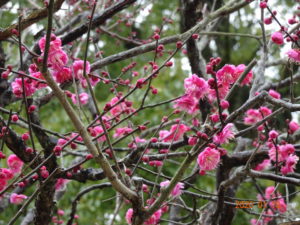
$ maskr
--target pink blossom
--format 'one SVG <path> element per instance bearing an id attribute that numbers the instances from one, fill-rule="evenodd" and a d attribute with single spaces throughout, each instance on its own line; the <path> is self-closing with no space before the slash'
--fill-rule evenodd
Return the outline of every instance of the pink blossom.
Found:
<path id="1" fill-rule="evenodd" d="M 180 182 L 178 183 L 177 183 L 171 192 L 171 194 L 173 197 L 177 197 L 177 196 L 181 195 L 182 191 L 183 187 L 184 189 L 184 184 Z M 170 181 L 168 180 L 165 181 L 160 183 L 160 187 L 167 187 L 170 183 Z"/>
<path id="2" fill-rule="evenodd" d="M 282 33 L 280 32 L 274 32 L 271 37 L 272 41 L 276 44 L 278 45 L 282 45 L 284 42 L 284 38 Z"/>
<path id="3" fill-rule="evenodd" d="M 184 81 L 185 92 L 190 96 L 193 96 L 198 99 L 203 98 L 206 93 L 208 89 L 208 85 L 206 81 L 203 79 L 198 77 L 197 75 L 193 74 L 194 75 L 190 75 L 188 79 L 187 77 Z"/>
<path id="4" fill-rule="evenodd" d="M 282 167 L 281 168 L 281 172 L 284 176 L 285 175 L 289 173 L 293 173 L 295 168 L 296 168 L 297 162 L 299 161 L 299 157 L 295 155 L 289 155 L 286 160 L 285 163 L 286 164 Z"/>
<path id="5" fill-rule="evenodd" d="M 128 134 L 133 131 L 132 128 L 126 127 L 122 127 L 124 128 L 117 128 L 114 135 L 112 136 L 115 138 L 123 136 Z"/>
<path id="6" fill-rule="evenodd" d="M 67 64 L 68 60 L 68 56 L 67 55 L 63 50 L 59 49 L 59 50 L 50 51 L 48 57 L 48 63 L 52 69 L 58 71 L 62 69 L 62 67 L 63 67 Z"/>
<path id="7" fill-rule="evenodd" d="M 5 179 L 0 179 L 0 191 L 3 191 L 5 188 L 7 184 L 7 180 Z"/>
<path id="8" fill-rule="evenodd" d="M 9 156 L 7 160 L 8 167 L 10 168 L 11 172 L 15 174 L 21 172 L 23 165 L 24 164 L 22 160 L 17 157 L 17 156 L 13 154 Z"/>
<path id="9" fill-rule="evenodd" d="M 103 134 L 104 134 L 104 130 L 103 130 L 102 126 L 97 126 L 93 128 L 94 133 L 95 131 L 95 136 L 97 136 Z M 107 136 L 103 135 L 97 139 L 98 142 L 102 142 L 106 141 L 106 137 Z"/>
<path id="10" fill-rule="evenodd" d="M 133 210 L 131 207 L 129 210 L 128 208 L 128 212 L 127 210 L 125 217 L 126 221 L 128 224 L 132 224 Z"/>
<path id="11" fill-rule="evenodd" d="M 204 171 L 208 170 L 212 170 L 216 168 L 218 165 L 220 161 L 220 153 L 217 149 L 208 147 L 207 147 L 198 155 L 197 162 L 200 168 L 200 170 L 204 170 Z"/>
<path id="12" fill-rule="evenodd" d="M 23 203 L 22 202 L 26 199 L 27 199 L 27 196 L 22 194 L 20 194 L 12 193 L 10 197 L 10 203 L 18 205 Z"/>
<path id="13" fill-rule="evenodd" d="M 251 219 L 250 221 L 251 225 L 264 225 L 262 221 L 257 221 L 257 219 Z"/>
<path id="14" fill-rule="evenodd" d="M 176 108 L 180 110 L 184 111 L 192 115 L 196 113 L 199 109 L 199 102 L 193 97 L 188 95 L 184 95 L 186 96 L 183 96 L 177 100 L 175 101 L 174 108 Z"/>
<path id="15" fill-rule="evenodd" d="M 253 169 L 259 171 L 265 170 L 269 167 L 271 166 L 271 161 L 269 159 L 265 159 L 262 163 L 259 164 Z"/>
<path id="16" fill-rule="evenodd" d="M 286 53 L 291 61 L 295 62 L 296 63 L 300 63 L 300 50 L 298 49 L 291 49 L 287 52 Z"/>
<path id="17" fill-rule="evenodd" d="M 261 115 L 259 111 L 259 110 L 254 109 L 250 109 L 246 111 L 246 117 L 244 119 L 244 123 L 248 125 L 251 125 L 256 123 L 261 120 Z"/>
<path id="18" fill-rule="evenodd" d="M 279 93 L 272 89 L 270 89 L 268 93 L 269 93 L 270 96 L 276 99 L 280 99 L 281 97 L 280 93 Z"/>
<path id="19" fill-rule="evenodd" d="M 9 180 L 13 178 L 14 177 L 14 173 L 9 169 L 5 168 L 0 168 L 0 179 Z"/>
<path id="20" fill-rule="evenodd" d="M 275 197 L 275 187 L 274 186 L 270 186 L 266 188 L 265 191 L 265 197 L 267 200 Z"/>
<path id="21" fill-rule="evenodd" d="M 161 216 L 162 216 L 162 212 L 160 208 L 159 210 L 158 210 L 148 219 L 144 222 L 144 225 L 154 225 L 158 224 L 159 221 Z M 125 217 L 126 221 L 128 224 L 132 224 L 132 220 L 133 214 L 134 213 L 132 208 L 130 208 L 126 213 Z"/>
<path id="22" fill-rule="evenodd" d="M 172 125 L 169 133 L 166 137 L 163 138 L 164 143 L 165 142 L 176 141 L 183 137 L 183 134 L 186 133 L 186 132 L 191 130 L 191 128 L 183 124 L 175 124 L 177 125 Z"/>
<path id="23" fill-rule="evenodd" d="M 237 81 L 240 76 L 244 71 L 246 68 L 247 67 L 243 64 L 241 64 L 237 66 L 235 70 L 234 75 L 235 81 Z M 251 70 L 245 77 L 243 81 L 242 80 L 241 85 L 249 85 L 252 81 L 253 76 L 253 72 Z"/>
<path id="24" fill-rule="evenodd" d="M 222 83 L 224 85 L 229 85 L 234 83 L 236 79 L 235 80 L 234 74 L 236 69 L 234 65 L 225 64 L 221 69 L 217 71 L 216 75 L 218 83 Z"/>
<path id="25" fill-rule="evenodd" d="M 223 130 L 213 137 L 213 141 L 217 144 L 229 143 L 228 142 L 229 140 L 234 138 L 234 133 L 232 132 L 233 124 L 231 123 L 227 124 L 223 129 Z"/>
<path id="26" fill-rule="evenodd" d="M 69 180 L 61 178 L 58 178 L 55 185 L 55 189 L 57 190 L 61 190 L 65 189 L 66 185 L 69 181 Z"/>
<path id="27" fill-rule="evenodd" d="M 76 60 L 73 64 L 73 69 L 75 76 L 75 78 L 80 80 L 83 87 L 85 88 L 87 87 L 87 83 L 84 77 L 83 68 L 84 70 L 84 61 L 82 60 Z M 87 60 L 86 62 L 86 74 L 87 76 L 90 72 L 90 64 Z"/>
<path id="28" fill-rule="evenodd" d="M 274 130 L 271 130 L 269 133 L 269 137 L 272 139 L 276 139 L 278 136 L 278 132 Z"/>
<path id="29" fill-rule="evenodd" d="M 41 89 L 47 87 L 48 85 L 46 83 L 42 83 L 38 81 L 34 80 L 32 80 L 32 82 L 31 82 L 33 87 L 37 89 Z M 31 76 L 41 80 L 44 80 L 45 82 L 45 78 L 43 76 L 41 72 L 37 72 L 29 74 L 31 75 Z"/>
<path id="30" fill-rule="evenodd" d="M 51 34 L 51 38 L 49 52 L 53 51 L 58 50 L 61 48 L 62 44 L 61 40 L 58 36 L 57 38 L 54 34 Z M 44 52 L 45 47 L 46 43 L 46 34 L 44 37 L 39 40 L 39 45 L 41 52 Z"/>
<path id="31" fill-rule="evenodd" d="M 265 117 L 271 114 L 272 112 L 272 110 L 264 106 L 261 106 L 259 109 L 261 113 L 263 116 L 264 117 Z"/>
<path id="32" fill-rule="evenodd" d="M 224 83 L 225 84 L 219 83 L 218 84 L 218 91 L 219 97 L 220 99 L 224 99 L 228 93 L 230 89 L 230 86 L 228 84 Z M 210 87 L 208 97 L 210 101 L 214 101 L 218 98 L 217 97 L 215 89 L 211 89 Z"/>
<path id="33" fill-rule="evenodd" d="M 188 142 L 188 144 L 192 146 L 196 145 L 198 138 L 196 137 L 189 137 Z"/>
<path id="34" fill-rule="evenodd" d="M 84 93 L 79 94 L 79 101 L 81 105 L 83 105 L 87 104 L 89 99 L 89 95 L 88 94 L 84 92 Z M 77 104 L 77 97 L 74 93 L 71 98 L 73 103 L 73 104 Z"/>
<path id="35" fill-rule="evenodd" d="M 295 151 L 295 147 L 291 144 L 287 144 L 283 145 L 278 145 L 277 148 L 277 156 L 278 162 L 281 162 L 286 160 L 291 153 L 292 155 Z M 274 147 L 271 147 L 268 153 L 271 160 L 275 162 L 276 162 L 276 146 L 272 146 Z"/>
<path id="36" fill-rule="evenodd" d="M 11 84 L 12 90 L 15 96 L 19 98 L 22 98 L 23 96 L 22 79 L 20 78 L 16 78 Z M 35 93 L 36 89 L 32 83 L 30 82 L 28 78 L 25 78 L 24 80 L 25 94 L 26 96 L 30 96 Z"/>
<path id="37" fill-rule="evenodd" d="M 53 74 L 53 75 L 58 83 L 64 83 L 64 82 L 72 80 L 72 72 L 70 68 L 68 67 L 64 67 L 59 70 L 60 71 L 55 71 Z"/>
<path id="38" fill-rule="evenodd" d="M 270 205 L 273 210 L 277 210 L 281 213 L 285 213 L 287 211 L 287 207 L 283 198 L 281 198 L 270 202 Z"/>
<path id="39" fill-rule="evenodd" d="M 298 123 L 293 121 L 292 120 L 289 124 L 289 130 L 292 134 L 297 131 L 300 127 Z"/>
<path id="40" fill-rule="evenodd" d="M 122 102 L 115 106 L 114 105 L 118 103 L 119 99 L 118 97 L 113 97 L 115 98 L 112 98 L 110 102 L 107 104 L 110 104 L 111 108 L 113 105 L 114 107 L 110 109 L 109 113 L 110 112 L 113 116 L 120 116 L 121 113 L 125 113 L 128 114 L 134 111 L 134 108 L 130 107 L 132 106 L 130 105 L 127 106 L 125 102 Z"/>

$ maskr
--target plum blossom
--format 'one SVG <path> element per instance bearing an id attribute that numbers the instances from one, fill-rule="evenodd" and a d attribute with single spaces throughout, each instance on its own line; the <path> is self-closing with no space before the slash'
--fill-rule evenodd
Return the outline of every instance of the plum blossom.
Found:
<path id="1" fill-rule="evenodd" d="M 169 133 L 164 138 L 163 136 L 163 141 L 165 142 L 176 141 L 183 137 L 183 134 L 186 133 L 186 132 L 191 130 L 191 128 L 190 127 L 183 124 L 175 124 L 177 125 L 172 125 Z"/>
<path id="2" fill-rule="evenodd" d="M 300 50 L 298 49 L 290 49 L 290 50 L 286 52 L 286 53 L 288 57 L 291 61 L 296 63 L 300 63 Z"/>
<path id="3" fill-rule="evenodd" d="M 241 64 L 237 66 L 235 70 L 234 75 L 235 81 L 237 81 L 240 76 L 244 71 L 246 68 L 247 67 L 243 64 Z M 241 83 L 241 85 L 248 85 L 252 82 L 253 74 L 252 69 L 245 77 Z"/>
<path id="4" fill-rule="evenodd" d="M 177 196 L 181 195 L 182 191 L 183 187 L 184 189 L 184 184 L 180 182 L 178 183 L 177 183 L 171 192 L 171 194 L 173 197 L 177 197 Z M 166 181 L 164 181 L 160 183 L 160 187 L 167 187 L 170 183 L 170 181 L 168 180 Z"/>
<path id="5" fill-rule="evenodd" d="M 284 176 L 285 175 L 289 173 L 293 173 L 296 167 L 298 160 L 299 162 L 299 157 L 295 155 L 289 155 L 286 160 L 285 163 L 286 164 L 282 167 L 281 168 L 281 172 Z"/>
<path id="6" fill-rule="evenodd" d="M 126 127 L 122 127 L 124 128 L 117 128 L 114 135 L 112 136 L 115 138 L 123 136 L 128 134 L 133 131 L 132 128 Z"/>
<path id="7" fill-rule="evenodd" d="M 83 92 L 84 93 L 80 93 L 78 97 L 79 97 L 79 101 L 81 105 L 83 105 L 87 104 L 89 99 L 89 95 L 87 93 Z M 77 104 L 77 97 L 74 93 L 71 98 L 73 103 L 73 104 Z"/>
<path id="8" fill-rule="evenodd" d="M 72 80 L 72 72 L 70 68 L 68 67 L 64 67 L 62 68 L 58 71 L 53 72 L 53 75 L 58 83 L 63 83 L 67 81 Z"/>
<path id="9" fill-rule="evenodd" d="M 20 194 L 12 193 L 10 197 L 10 203 L 18 205 L 23 203 L 22 202 L 26 199 L 27 199 L 27 196 L 22 194 Z"/>
<path id="10" fill-rule="evenodd" d="M 203 78 L 199 78 L 197 75 L 193 74 L 184 80 L 185 93 L 189 95 L 189 96 L 193 96 L 198 99 L 203 98 L 206 93 L 208 89 L 208 85 L 207 83 Z"/>
<path id="11" fill-rule="evenodd" d="M 15 96 L 22 99 L 23 95 L 22 78 L 16 78 L 11 84 L 12 90 Z M 30 79 L 26 78 L 24 80 L 25 94 L 26 96 L 30 96 L 34 94 L 36 90 L 36 88 L 31 84 Z"/>
<path id="12" fill-rule="evenodd" d="M 211 170 L 215 169 L 218 165 L 220 161 L 220 153 L 217 149 L 209 147 L 207 147 L 198 155 L 197 162 L 199 166 L 201 171 Z"/>
<path id="13" fill-rule="evenodd" d="M 62 44 L 62 42 L 60 38 L 55 36 L 54 34 L 51 34 L 50 46 L 49 50 L 50 52 L 52 51 L 59 50 L 61 48 Z M 39 45 L 41 52 L 44 52 L 45 47 L 46 43 L 46 35 L 40 39 L 38 45 L 39 43 Z"/>
<path id="14" fill-rule="evenodd" d="M 280 93 L 279 93 L 276 91 L 272 89 L 270 89 L 268 93 L 269 93 L 270 96 L 276 99 L 280 99 L 281 97 Z"/>
<path id="15" fill-rule="evenodd" d="M 253 169 L 259 171 L 265 170 L 269 167 L 271 166 L 271 161 L 269 159 L 265 159 L 262 163 L 259 164 Z"/>
<path id="16" fill-rule="evenodd" d="M 234 83 L 235 81 L 234 72 L 235 74 L 235 69 L 236 69 L 234 65 L 225 64 L 221 69 L 217 71 L 216 75 L 217 79 L 218 82 L 223 84 L 224 85 L 229 85 Z"/>
<path id="17" fill-rule="evenodd" d="M 289 130 L 292 134 L 297 131 L 300 127 L 298 123 L 293 121 L 292 120 L 289 124 Z"/>
<path id="18" fill-rule="evenodd" d="M 69 181 L 69 180 L 61 178 L 58 178 L 55 185 L 55 189 L 57 190 L 61 190 L 65 189 L 66 185 Z"/>
<path id="19" fill-rule="evenodd" d="M 158 224 L 159 221 L 161 216 L 162 216 L 162 212 L 160 208 L 159 210 L 158 210 L 148 219 L 144 222 L 144 225 L 154 225 Z M 133 214 L 134 213 L 132 208 L 130 208 L 126 213 L 125 217 L 127 224 L 132 224 L 132 220 Z"/>
<path id="20" fill-rule="evenodd" d="M 213 141 L 217 144 L 229 143 L 228 142 L 229 140 L 234 138 L 234 134 L 232 130 L 233 126 L 233 125 L 234 124 L 230 123 L 226 125 L 221 132 L 220 132 L 213 137 Z"/>
<path id="21" fill-rule="evenodd" d="M 188 95 L 185 95 L 175 101 L 174 108 L 176 108 L 183 111 L 187 112 L 187 113 L 192 115 L 196 113 L 199 109 L 199 104 L 198 106 L 199 100 L 198 102 L 195 98 Z"/>
<path id="22" fill-rule="evenodd" d="M 58 71 L 67 64 L 68 60 L 68 56 L 63 50 L 59 49 L 59 50 L 50 51 L 48 55 L 48 64 L 50 64 L 49 66 L 54 70 Z"/>
<path id="23" fill-rule="evenodd" d="M 278 45 L 282 45 L 284 42 L 284 38 L 282 32 L 274 32 L 271 37 L 272 41 L 276 44 Z"/>
<path id="24" fill-rule="evenodd" d="M 9 156 L 7 160 L 7 164 L 11 171 L 11 172 L 15 174 L 21 172 L 23 165 L 24 164 L 22 160 L 17 157 L 17 156 L 13 154 Z"/>

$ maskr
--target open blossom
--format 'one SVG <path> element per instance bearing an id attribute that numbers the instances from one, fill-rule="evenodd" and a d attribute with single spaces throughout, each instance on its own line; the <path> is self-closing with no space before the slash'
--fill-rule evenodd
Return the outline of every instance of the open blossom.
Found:
<path id="1" fill-rule="evenodd" d="M 265 170 L 269 167 L 271 166 L 271 161 L 269 159 L 265 159 L 262 163 L 259 164 L 253 169 L 259 171 Z"/>
<path id="2" fill-rule="evenodd" d="M 55 71 L 53 74 L 53 75 L 55 78 L 56 82 L 60 83 L 64 83 L 64 82 L 72 80 L 72 72 L 70 68 L 68 67 L 64 67 L 59 70 L 60 71 Z"/>
<path id="3" fill-rule="evenodd" d="M 175 101 L 174 108 L 176 108 L 180 110 L 184 111 L 192 115 L 196 113 L 199 109 L 199 101 L 196 100 L 193 96 L 185 95 Z"/>
<path id="4" fill-rule="evenodd" d="M 297 131 L 300 127 L 298 123 L 293 121 L 292 120 L 289 124 L 289 130 L 292 134 Z"/>
<path id="5" fill-rule="evenodd" d="M 202 98 L 206 93 L 208 89 L 208 86 L 207 81 L 206 81 L 202 78 L 200 78 L 196 75 L 194 74 L 190 76 L 184 80 L 184 84 L 185 90 L 188 95 L 196 97 L 198 99 Z"/>
<path id="6" fill-rule="evenodd" d="M 17 157 L 17 156 L 13 154 L 9 156 L 7 160 L 8 167 L 10 168 L 11 172 L 15 174 L 21 172 L 21 170 L 23 166 L 23 164 L 24 164 L 22 160 Z"/>
<path id="7" fill-rule="evenodd" d="M 280 162 L 285 161 L 288 157 L 290 155 L 294 153 L 295 151 L 295 147 L 291 144 L 286 144 L 284 145 L 278 145 L 277 148 L 277 156 L 278 162 Z M 270 158 L 272 161 L 276 162 L 276 146 L 272 146 L 274 147 L 271 147 L 268 153 Z"/>
<path id="8" fill-rule="evenodd" d="M 22 204 L 22 203 L 26 198 L 27 200 L 27 196 L 22 194 L 20 194 L 12 193 L 10 197 L 10 203 L 18 205 L 18 204 Z"/>
<path id="9" fill-rule="evenodd" d="M 63 50 L 59 49 L 59 50 L 50 51 L 48 55 L 48 63 L 52 69 L 58 71 L 67 64 L 68 60 L 68 56 Z"/>
<path id="10" fill-rule="evenodd" d="M 11 83 L 12 91 L 16 97 L 21 98 L 23 97 L 23 93 L 22 80 L 21 78 L 17 78 Z M 25 78 L 24 80 L 25 94 L 26 96 L 30 96 L 35 93 L 36 89 L 32 83 L 27 81 L 30 79 Z"/>
<path id="11" fill-rule="evenodd" d="M 186 132 L 191 130 L 191 128 L 190 127 L 183 124 L 175 124 L 177 125 L 172 125 L 170 130 L 169 134 L 164 137 L 163 140 L 165 142 L 177 141 L 178 140 L 183 137 L 183 134 L 186 133 Z"/>
<path id="12" fill-rule="evenodd" d="M 290 50 L 286 52 L 286 53 L 290 60 L 296 63 L 300 63 L 300 50 L 298 49 L 290 49 Z"/>
<path id="13" fill-rule="evenodd" d="M 0 179 L 9 180 L 13 178 L 14 174 L 10 169 L 4 168 L 0 168 Z"/>
<path id="14" fill-rule="evenodd" d="M 148 219 L 144 222 L 144 225 L 154 225 L 158 224 L 159 221 L 161 216 L 162 216 L 162 212 L 160 208 L 159 210 L 158 210 Z M 133 214 L 134 213 L 132 208 L 130 208 L 126 213 L 125 217 L 126 221 L 128 224 L 132 224 L 132 220 Z"/>
<path id="15" fill-rule="evenodd" d="M 182 191 L 183 187 L 184 189 L 184 184 L 180 182 L 178 183 L 177 183 L 171 192 L 171 194 L 173 197 L 177 197 L 177 196 L 181 195 Z M 164 181 L 160 183 L 160 187 L 167 187 L 170 183 L 170 181 L 166 180 L 168 181 Z"/>
<path id="16" fill-rule="evenodd" d="M 89 99 L 89 95 L 86 93 L 80 93 L 82 94 L 78 94 L 80 95 L 78 96 L 80 104 L 83 105 L 87 104 Z M 73 103 L 73 104 L 77 104 L 77 97 L 74 93 L 71 98 Z"/>
<path id="17" fill-rule="evenodd" d="M 246 68 L 247 67 L 243 64 L 241 64 L 237 66 L 236 67 L 234 75 L 235 81 L 237 81 L 240 76 L 244 71 Z M 241 85 L 248 85 L 252 82 L 253 74 L 252 69 L 245 77 L 241 83 Z"/>
<path id="18" fill-rule="evenodd" d="M 39 89 L 41 89 L 47 87 L 47 84 L 46 83 L 42 83 L 38 81 L 34 80 L 31 80 L 31 84 L 34 88 Z M 41 72 L 37 72 L 29 74 L 31 75 L 31 76 L 41 80 L 44 80 L 45 82 L 45 79 L 42 74 Z"/>
<path id="19" fill-rule="evenodd" d="M 51 34 L 51 38 L 49 51 L 51 52 L 52 51 L 59 50 L 61 48 L 62 44 L 62 42 L 60 38 L 55 36 L 54 34 Z M 46 35 L 39 40 L 39 45 L 41 52 L 44 52 L 45 47 L 46 43 Z"/>
<path id="20" fill-rule="evenodd" d="M 235 70 L 236 69 L 234 65 L 230 65 L 226 64 L 221 69 L 217 71 L 216 75 L 217 79 L 218 82 L 223 84 L 224 85 L 229 85 L 234 83 L 235 81 L 235 76 L 234 78 Z"/>
<path id="21" fill-rule="evenodd" d="M 103 130 L 102 126 L 97 126 L 93 128 L 92 129 L 94 133 L 95 131 L 95 136 L 97 136 L 101 134 L 104 134 L 104 130 Z M 103 135 L 97 139 L 98 142 L 102 142 L 106 141 L 106 137 L 107 136 Z"/>
<path id="22" fill-rule="evenodd" d="M 298 160 L 299 162 L 299 157 L 295 155 L 289 155 L 286 160 L 285 163 L 285 164 L 282 168 L 281 166 L 281 170 L 280 170 L 283 175 L 285 175 L 289 173 L 293 173 L 296 167 Z"/>
<path id="23" fill-rule="evenodd" d="M 217 149 L 208 147 L 207 147 L 198 155 L 197 162 L 200 168 L 200 170 L 204 170 L 204 171 L 208 170 L 212 170 L 216 168 L 218 165 L 220 161 L 220 153 Z"/>
<path id="24" fill-rule="evenodd" d="M 265 117 L 271 114 L 272 112 L 272 110 L 264 106 L 263 106 L 258 109 L 250 109 L 246 111 L 246 117 L 244 119 L 244 123 L 247 125 L 251 125 L 256 123 L 263 119 Z"/>
<path id="25" fill-rule="evenodd" d="M 217 144 L 220 144 L 227 143 L 229 140 L 234 138 L 234 134 L 232 130 L 233 126 L 233 125 L 234 124 L 230 123 L 226 125 L 221 132 L 220 132 L 213 137 L 213 141 Z"/>
<path id="26" fill-rule="evenodd" d="M 133 131 L 132 128 L 126 127 L 122 127 L 124 128 L 117 128 L 114 135 L 112 136 L 115 138 L 123 136 L 128 134 Z"/>
<path id="27" fill-rule="evenodd" d="M 224 83 L 225 84 L 223 84 L 219 82 L 218 85 L 218 91 L 219 97 L 220 99 L 224 99 L 228 93 L 230 89 L 230 86 Z M 218 98 L 217 97 L 215 89 L 211 89 L 210 87 L 208 97 L 210 101 L 214 101 Z"/>

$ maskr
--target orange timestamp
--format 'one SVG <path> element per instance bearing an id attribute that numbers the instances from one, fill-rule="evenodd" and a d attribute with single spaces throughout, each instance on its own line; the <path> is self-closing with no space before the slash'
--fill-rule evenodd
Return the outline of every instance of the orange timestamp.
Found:
<path id="1" fill-rule="evenodd" d="M 236 206 L 234 207 L 237 208 L 253 208 L 254 204 L 254 201 L 235 201 Z M 267 206 L 267 202 L 265 201 L 259 201 L 257 204 L 258 208 L 266 208 Z"/>

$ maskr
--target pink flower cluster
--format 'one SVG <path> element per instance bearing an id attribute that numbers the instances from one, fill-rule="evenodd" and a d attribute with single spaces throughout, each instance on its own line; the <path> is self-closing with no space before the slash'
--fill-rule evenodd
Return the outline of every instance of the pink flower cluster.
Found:
<path id="1" fill-rule="evenodd" d="M 201 78 L 194 74 L 184 80 L 185 95 L 180 98 L 181 99 L 176 100 L 174 107 L 181 110 L 185 111 L 190 114 L 195 114 L 199 109 L 199 100 L 206 96 L 211 102 L 215 101 L 217 97 L 215 88 L 215 84 L 214 79 L 210 79 L 207 81 Z M 245 64 L 241 64 L 237 66 L 231 65 L 226 65 L 216 72 L 216 76 L 218 88 L 218 92 L 220 99 L 224 99 L 230 89 L 231 85 L 235 83 L 246 68 Z M 241 85 L 248 85 L 251 83 L 253 75 L 252 71 L 250 71 L 241 83 Z M 210 65 L 207 66 L 210 67 Z"/>
<path id="2" fill-rule="evenodd" d="M 55 81 L 59 83 L 63 83 L 68 81 L 72 81 L 73 79 L 78 80 L 83 88 L 87 88 L 87 81 L 84 76 L 83 70 L 84 70 L 84 60 L 75 60 L 71 66 L 67 66 L 69 59 L 67 53 L 63 50 L 62 46 L 62 42 L 60 38 L 52 34 L 51 37 L 50 46 L 48 56 L 48 67 Z M 24 84 L 25 90 L 23 90 L 22 85 L 22 78 L 16 78 L 12 83 L 12 90 L 16 97 L 21 98 L 24 91 L 26 96 L 30 96 L 34 94 L 37 90 L 47 87 L 47 84 L 41 83 L 38 79 L 45 80 L 42 74 L 39 70 L 36 64 L 31 64 L 29 68 L 29 76 L 37 79 L 33 79 L 29 77 L 24 78 Z M 45 52 L 46 38 L 45 36 L 39 40 L 39 46 L 41 50 L 43 56 Z M 81 93 L 79 96 L 80 103 L 83 105 L 88 102 L 88 93 Z M 101 80 L 95 76 L 93 76 L 89 79 L 92 86 L 94 86 Z M 90 64 L 87 60 L 85 71 L 87 75 L 90 73 Z M 69 97 L 71 97 L 73 103 L 76 104 L 77 100 L 76 95 L 71 93 Z M 42 61 L 41 59 L 38 60 Z M 19 72 L 22 73 L 22 71 Z"/>
<path id="3" fill-rule="evenodd" d="M 144 225 L 155 225 L 159 223 L 160 219 L 160 218 L 162 215 L 162 210 L 161 209 L 157 210 L 152 216 L 151 214 L 151 217 L 144 222 Z M 126 220 L 128 224 L 132 224 L 132 220 L 133 214 L 134 213 L 132 208 L 129 208 L 125 216 Z"/>
<path id="4" fill-rule="evenodd" d="M 244 119 L 244 123 L 247 125 L 251 125 L 256 123 L 260 121 L 265 117 L 271 114 L 272 112 L 272 110 L 264 106 L 263 106 L 258 109 L 250 109 L 246 111 L 246 117 Z"/>
<path id="5" fill-rule="evenodd" d="M 290 50 L 286 52 L 286 53 L 288 57 L 291 61 L 296 63 L 300 63 L 300 50 L 298 49 L 290 49 Z"/>
<path id="6" fill-rule="evenodd" d="M 294 170 L 298 161 L 299 161 L 299 157 L 294 154 L 295 152 L 295 147 L 291 144 L 276 145 L 276 146 L 271 142 L 269 142 L 269 152 L 268 152 L 270 159 L 274 162 L 276 162 L 276 154 L 278 163 L 283 163 L 281 167 L 281 173 L 284 175 L 294 172 Z"/>
<path id="7" fill-rule="evenodd" d="M 21 160 L 15 155 L 13 154 L 8 157 L 7 162 L 8 168 L 0 168 L 0 191 L 4 190 L 7 184 L 7 182 L 13 178 L 15 174 L 17 174 L 21 172 L 24 162 Z"/>
<path id="8" fill-rule="evenodd" d="M 257 197 L 258 200 L 268 202 L 271 209 L 269 209 L 264 213 L 271 216 L 274 215 L 274 212 L 285 213 L 287 210 L 287 206 L 284 200 L 279 192 L 275 193 L 275 188 L 274 186 L 270 186 L 265 189 L 265 194 L 264 198 L 259 194 Z M 251 224 L 255 224 L 266 225 L 272 220 L 272 217 L 263 217 L 262 221 L 259 222 L 255 219 L 251 219 Z M 271 200 L 274 199 L 276 200 Z"/>

